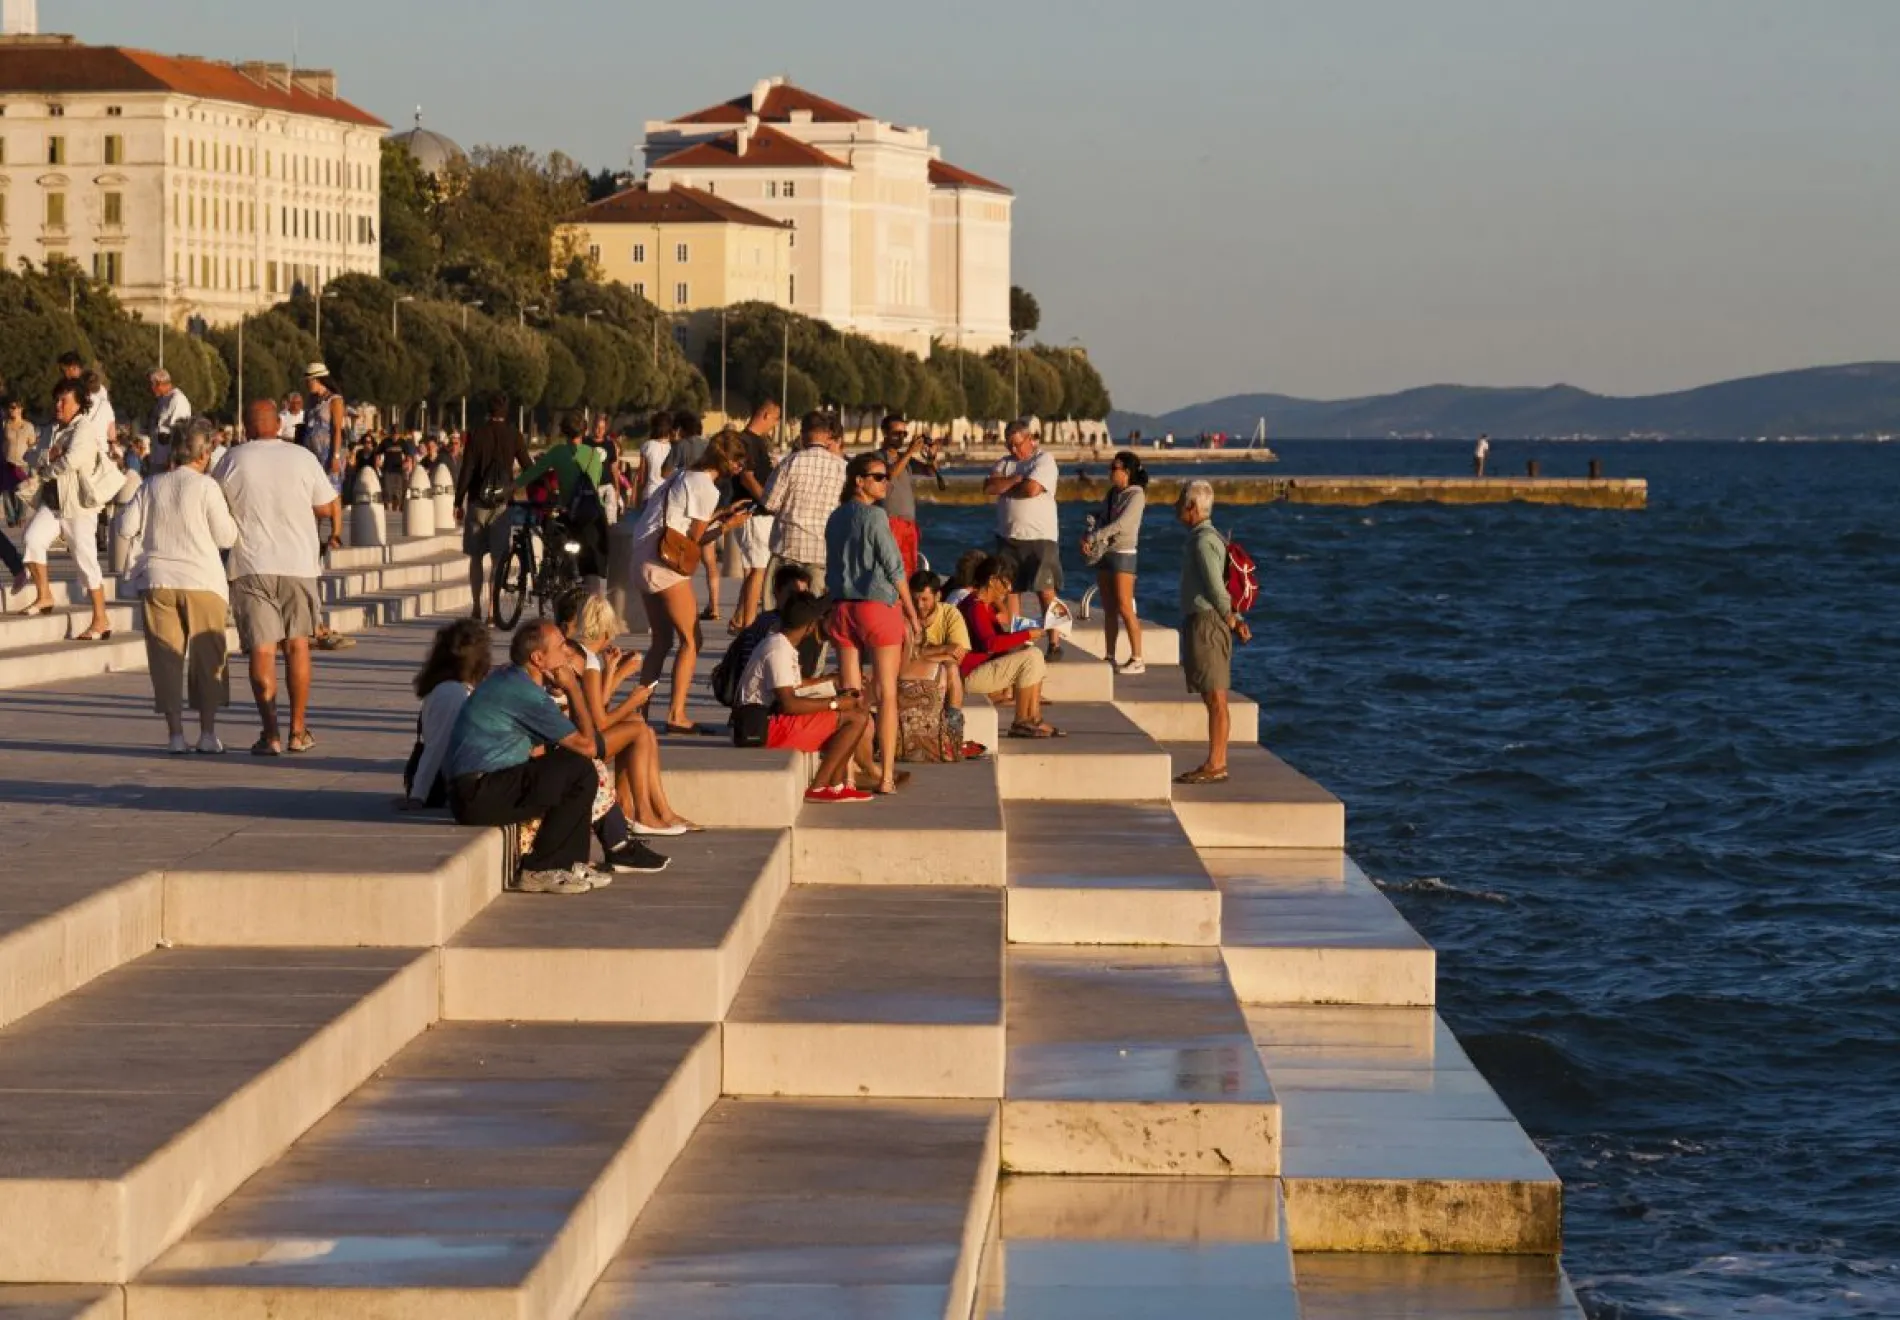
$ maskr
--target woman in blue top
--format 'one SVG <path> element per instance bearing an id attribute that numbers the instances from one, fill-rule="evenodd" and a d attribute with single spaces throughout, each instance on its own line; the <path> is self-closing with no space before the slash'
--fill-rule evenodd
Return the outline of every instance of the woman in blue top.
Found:
<path id="1" fill-rule="evenodd" d="M 887 515 L 878 503 L 885 495 L 890 478 L 889 466 L 881 452 L 858 455 L 848 463 L 843 501 L 826 522 L 826 586 L 834 605 L 828 633 L 839 654 L 842 691 L 864 692 L 860 650 L 870 649 L 877 694 L 879 794 L 895 793 L 898 735 L 898 688 L 906 646 L 921 631 L 901 557 Z"/>
<path id="2" fill-rule="evenodd" d="M 1145 507 L 1145 489 L 1150 478 L 1138 455 L 1128 450 L 1116 454 L 1110 468 L 1110 491 L 1080 546 L 1086 560 L 1096 567 L 1098 587 L 1104 608 L 1105 658 L 1114 665 L 1118 647 L 1118 630 L 1126 630 L 1132 658 L 1119 668 L 1121 673 L 1132 675 L 1146 673 L 1142 655 L 1142 634 L 1136 612 L 1135 589 L 1138 538 Z"/>

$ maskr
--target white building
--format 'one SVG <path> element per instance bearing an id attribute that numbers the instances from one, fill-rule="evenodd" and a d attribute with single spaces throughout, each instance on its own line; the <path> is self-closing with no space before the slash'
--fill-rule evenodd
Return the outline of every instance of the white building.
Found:
<path id="1" fill-rule="evenodd" d="M 793 226 L 792 270 L 787 293 L 794 310 L 925 355 L 933 338 L 977 352 L 1008 343 L 1013 194 L 1006 187 L 944 162 L 927 129 L 895 126 L 776 79 L 759 82 L 748 95 L 672 120 L 647 123 L 645 149 L 650 177 L 656 184 L 694 187 Z"/>
<path id="2" fill-rule="evenodd" d="M 65 256 L 114 286 L 127 309 L 180 326 L 195 315 L 216 324 L 277 303 L 299 283 L 312 288 L 346 272 L 379 272 L 380 143 L 388 126 L 338 96 L 334 73 L 263 63 L 230 64 L 117 47 L 92 47 L 65 36 L 36 36 L 25 30 L 0 37 L 0 257 L 10 266 Z M 17 16 L 8 5 L 7 20 L 30 28 L 31 13 Z"/>

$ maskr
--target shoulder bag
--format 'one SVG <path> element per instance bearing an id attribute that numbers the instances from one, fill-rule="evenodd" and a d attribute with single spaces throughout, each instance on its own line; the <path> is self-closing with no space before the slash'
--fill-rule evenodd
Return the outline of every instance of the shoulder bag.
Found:
<path id="1" fill-rule="evenodd" d="M 682 576 L 691 577 L 701 563 L 701 547 L 688 535 L 671 528 L 663 515 L 657 558 L 666 567 Z M 659 493 L 665 501 L 665 514 L 670 515 L 674 496 L 683 492 L 684 471 L 668 478 L 668 488 Z"/>

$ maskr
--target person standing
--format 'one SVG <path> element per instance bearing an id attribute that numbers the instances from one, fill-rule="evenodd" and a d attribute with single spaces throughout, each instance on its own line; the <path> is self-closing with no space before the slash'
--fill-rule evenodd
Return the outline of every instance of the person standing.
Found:
<path id="1" fill-rule="evenodd" d="M 676 431 L 672 414 L 663 410 L 654 412 L 649 423 L 649 436 L 639 447 L 638 480 L 637 484 L 639 503 L 643 506 L 652 496 L 666 476 Z"/>
<path id="2" fill-rule="evenodd" d="M 351 430 L 346 402 L 327 366 L 321 362 L 312 362 L 306 368 L 306 406 L 301 443 L 318 461 L 336 491 L 342 491 L 345 459 L 349 446 Z"/>
<path id="3" fill-rule="evenodd" d="M 1488 457 L 1491 448 L 1488 434 L 1481 434 L 1474 449 L 1474 472 L 1476 476 L 1481 478 L 1485 476 Z"/>
<path id="4" fill-rule="evenodd" d="M 162 367 L 149 372 L 148 380 L 154 400 L 146 428 L 152 444 L 156 472 L 163 472 L 170 467 L 170 450 L 192 419 L 191 405 L 184 393 L 175 386 L 169 373 Z"/>
<path id="5" fill-rule="evenodd" d="M 761 507 L 773 470 L 771 445 L 782 415 L 777 401 L 768 399 L 756 406 L 741 436 L 746 450 L 746 465 L 737 478 L 736 496 L 741 492 L 754 502 L 754 512 L 737 534 L 744 577 L 739 604 L 728 628 L 736 636 L 752 624 L 761 612 L 771 560 L 771 536 L 775 519 Z"/>
<path id="6" fill-rule="evenodd" d="M 827 588 L 833 604 L 828 633 L 839 654 L 841 691 L 866 693 L 860 653 L 869 650 L 876 689 L 879 795 L 896 793 L 896 760 L 899 730 L 899 685 L 906 643 L 921 631 L 901 556 L 886 512 L 876 502 L 889 491 L 889 470 L 882 453 L 867 453 L 849 460 L 844 498 L 826 522 Z"/>
<path id="7" fill-rule="evenodd" d="M 4 489 L 6 517 L 10 526 L 16 527 L 27 518 L 26 502 L 18 495 L 19 486 L 28 479 L 28 459 L 38 442 L 38 430 L 25 416 L 23 400 L 9 397 L 6 402 L 6 420 L 4 434 L 4 454 L 0 456 L 5 468 L 0 473 L 0 489 Z"/>
<path id="8" fill-rule="evenodd" d="M 880 451 L 891 475 L 883 502 L 907 577 L 917 571 L 920 548 L 920 532 L 912 473 L 913 465 L 934 474 L 935 468 L 928 458 L 919 459 L 919 453 L 924 447 L 924 436 L 911 437 L 909 421 L 894 412 L 883 419 Z"/>
<path id="9" fill-rule="evenodd" d="M 1115 666 L 1120 631 L 1127 632 L 1132 658 L 1118 669 L 1129 676 L 1145 674 L 1141 629 L 1136 610 L 1135 589 L 1138 538 L 1145 509 L 1145 489 L 1150 478 L 1138 455 L 1131 450 L 1117 453 L 1110 466 L 1110 489 L 1099 515 L 1081 546 L 1084 557 L 1097 568 L 1097 585 L 1104 605 L 1105 659 Z"/>
<path id="10" fill-rule="evenodd" d="M 770 541 L 774 567 L 791 562 L 806 567 L 814 583 L 825 581 L 826 525 L 846 485 L 846 468 L 837 421 L 824 412 L 812 412 L 802 420 L 801 448 L 779 463 L 770 480 L 763 503 L 764 511 L 775 519 Z"/>
<path id="11" fill-rule="evenodd" d="M 311 673 L 311 640 L 318 632 L 320 551 L 313 524 L 328 519 L 332 529 L 328 546 L 339 548 L 340 501 L 328 475 L 310 451 L 280 439 L 280 417 L 274 400 L 251 401 L 245 412 L 247 441 L 231 450 L 217 476 L 239 528 L 239 540 L 230 557 L 231 601 L 241 643 L 249 658 L 250 684 L 260 717 L 261 735 L 250 751 L 258 757 L 307 752 L 316 745 L 307 718 Z M 282 647 L 291 708 L 289 741 L 281 736 L 277 705 L 276 656 Z"/>
<path id="12" fill-rule="evenodd" d="M 586 423 L 579 412 L 571 411 L 563 415 L 559 423 L 562 441 L 550 447 L 514 479 L 516 487 L 526 487 L 542 475 L 552 473 L 557 483 L 556 506 L 581 548 L 576 570 L 585 579 L 605 576 L 607 555 L 607 532 L 599 495 L 603 478 L 601 451 L 585 443 Z M 584 584 L 593 593 L 597 584 Z"/>
<path id="13" fill-rule="evenodd" d="M 63 379 L 55 388 L 53 398 L 54 431 L 41 470 L 40 505 L 24 530 L 23 560 L 36 590 L 36 602 L 23 612 L 31 616 L 49 614 L 55 607 L 46 560 L 55 541 L 63 534 L 92 605 L 89 626 L 75 640 L 86 642 L 108 641 L 113 633 L 106 608 L 97 537 L 98 517 L 122 477 L 106 456 L 106 429 L 98 420 L 99 400 L 89 408 L 90 387 L 85 380 Z"/>
<path id="14" fill-rule="evenodd" d="M 497 573 L 509 542 L 510 524 L 506 515 L 517 474 L 532 462 L 522 435 L 509 419 L 509 402 L 499 393 L 489 400 L 486 419 L 472 431 L 456 481 L 454 499 L 462 520 L 462 549 L 469 559 L 468 576 L 472 595 L 471 618 L 479 620 L 485 616 L 484 593 L 487 560 L 495 561 Z"/>
<path id="15" fill-rule="evenodd" d="M 1045 619 L 1062 586 L 1057 500 L 1058 468 L 1054 457 L 1039 447 L 1028 419 L 1020 418 L 1009 423 L 1004 434 L 1007 456 L 995 465 L 985 485 L 985 494 L 998 502 L 997 540 L 999 556 L 1013 563 L 1012 586 L 1017 593 L 1035 592 Z M 1048 652 L 1051 659 L 1060 657 L 1060 642 L 1052 635 Z"/>
<path id="16" fill-rule="evenodd" d="M 217 712 L 229 704 L 226 630 L 229 590 L 221 552 L 233 548 L 240 532 L 221 487 L 206 474 L 217 432 L 211 422 L 199 417 L 173 436 L 171 469 L 141 484 L 128 513 L 128 522 L 141 528 L 128 575 L 140 590 L 148 668 L 156 706 L 166 721 L 171 754 L 184 754 L 192 750 L 184 735 L 183 707 L 187 692 L 201 729 L 196 749 L 200 754 L 223 754 L 225 750 L 215 731 Z"/>
<path id="17" fill-rule="evenodd" d="M 292 391 L 286 395 L 280 407 L 280 439 L 296 442 L 300 441 L 302 428 L 305 421 L 305 410 L 303 396 L 299 393 Z"/>
<path id="18" fill-rule="evenodd" d="M 1211 521 L 1214 498 L 1212 485 L 1202 479 L 1187 484 L 1176 506 L 1177 519 L 1190 530 L 1181 570 L 1179 595 L 1182 630 L 1182 666 L 1189 692 L 1201 697 L 1207 710 L 1208 754 L 1201 765 L 1176 777 L 1175 783 L 1189 785 L 1221 783 L 1228 778 L 1229 705 L 1232 651 L 1236 637 L 1243 643 L 1252 638 L 1247 621 L 1235 611 L 1226 584 L 1227 546 Z"/>

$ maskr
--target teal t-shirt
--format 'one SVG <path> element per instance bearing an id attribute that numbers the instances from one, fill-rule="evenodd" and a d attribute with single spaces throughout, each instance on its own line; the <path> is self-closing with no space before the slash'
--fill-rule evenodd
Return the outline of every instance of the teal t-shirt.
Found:
<path id="1" fill-rule="evenodd" d="M 488 773 L 527 763 L 535 747 L 558 743 L 576 731 L 574 726 L 547 692 L 524 670 L 512 666 L 493 673 L 469 697 L 454 725 L 446 765 L 449 779 Z"/>

